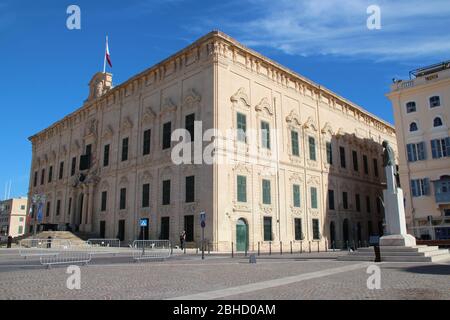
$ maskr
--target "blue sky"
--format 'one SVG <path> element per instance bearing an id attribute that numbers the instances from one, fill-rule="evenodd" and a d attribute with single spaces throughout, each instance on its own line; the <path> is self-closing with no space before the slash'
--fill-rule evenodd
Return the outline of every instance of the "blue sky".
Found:
<path id="1" fill-rule="evenodd" d="M 27 138 L 79 107 L 88 94 L 87 84 L 94 73 L 103 69 L 104 37 L 108 34 L 113 67 L 114 83 L 118 84 L 187 45 L 212 29 L 219 29 L 254 49 L 356 103 L 389 122 L 393 122 L 391 106 L 385 95 L 393 77 L 406 78 L 409 70 L 450 58 L 450 7 L 447 0 L 372 1 L 362 0 L 278 1 L 258 0 L 207 1 L 203 0 L 176 0 L 154 1 L 135 0 L 81 1 L 44 0 L 40 1 L 0 0 L 0 84 L 2 120 L 0 127 L 0 198 L 3 198 L 5 182 L 12 181 L 11 197 L 27 194 L 31 156 L 31 145 Z M 81 9 L 81 30 L 66 29 L 67 7 L 76 3 Z M 377 4 L 381 10 L 381 30 L 367 30 L 367 6 Z"/>

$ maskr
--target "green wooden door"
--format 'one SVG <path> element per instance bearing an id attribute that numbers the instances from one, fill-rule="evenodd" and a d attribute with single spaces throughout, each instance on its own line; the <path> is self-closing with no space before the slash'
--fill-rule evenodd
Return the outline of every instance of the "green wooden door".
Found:
<path id="1" fill-rule="evenodd" d="M 248 227 L 246 223 L 241 219 L 237 221 L 236 230 L 236 251 L 244 251 L 249 248 L 248 247 Z"/>

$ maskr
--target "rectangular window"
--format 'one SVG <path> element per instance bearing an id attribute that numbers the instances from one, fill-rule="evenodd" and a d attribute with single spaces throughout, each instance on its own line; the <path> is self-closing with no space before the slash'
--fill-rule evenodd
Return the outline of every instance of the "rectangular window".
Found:
<path id="1" fill-rule="evenodd" d="M 127 137 L 122 139 L 122 152 L 121 161 L 127 161 L 128 159 L 128 152 L 129 142 L 129 138 Z"/>
<path id="2" fill-rule="evenodd" d="M 48 183 L 51 183 L 52 182 L 53 170 L 53 166 L 50 166 L 49 169 L 48 179 Z"/>
<path id="3" fill-rule="evenodd" d="M 64 171 L 64 162 L 60 162 L 59 173 L 59 179 L 60 181 L 63 177 Z"/>
<path id="4" fill-rule="evenodd" d="M 264 241 L 272 241 L 272 217 L 264 217 Z"/>
<path id="5" fill-rule="evenodd" d="M 417 197 L 429 195 L 430 188 L 429 185 L 429 181 L 428 177 L 423 179 L 417 179 L 411 180 L 411 187 L 412 195 L 413 197 Z"/>
<path id="6" fill-rule="evenodd" d="M 184 216 L 184 231 L 186 231 L 186 242 L 190 242 L 194 241 L 194 216 L 192 215 L 186 215 L 188 216 Z"/>
<path id="7" fill-rule="evenodd" d="M 186 189 L 185 192 L 185 199 L 187 203 L 194 202 L 195 200 L 195 176 L 189 176 L 185 178 Z"/>
<path id="8" fill-rule="evenodd" d="M 170 222 L 170 217 L 161 217 L 161 224 L 160 239 L 163 240 L 169 240 Z"/>
<path id="9" fill-rule="evenodd" d="M 163 183 L 162 193 L 163 191 L 162 198 L 162 204 L 164 205 L 168 205 L 170 204 L 171 182 L 170 180 L 164 180 Z"/>
<path id="10" fill-rule="evenodd" d="M 163 134 L 162 149 L 169 149 L 171 146 L 171 122 L 166 122 L 168 123 L 164 123 L 163 128 Z"/>
<path id="11" fill-rule="evenodd" d="M 378 177 L 379 176 L 378 165 L 378 161 L 375 157 L 373 160 L 373 164 L 374 172 L 375 177 Z"/>
<path id="12" fill-rule="evenodd" d="M 430 108 L 432 108 L 437 107 L 441 105 L 440 102 L 440 97 L 438 96 L 433 96 L 432 98 L 431 96 L 429 100 L 430 104 Z"/>
<path id="13" fill-rule="evenodd" d="M 85 152 L 86 155 L 91 155 L 92 151 L 92 146 L 93 145 L 90 144 L 86 145 Z"/>
<path id="14" fill-rule="evenodd" d="M 143 155 L 147 155 L 150 154 L 151 138 L 151 129 L 148 129 L 144 131 L 143 136 Z"/>
<path id="15" fill-rule="evenodd" d="M 360 196 L 359 194 L 355 194 L 355 200 L 356 210 L 357 212 L 361 212 L 361 203 Z"/>
<path id="16" fill-rule="evenodd" d="M 100 211 L 102 212 L 106 211 L 107 207 L 107 191 L 103 191 L 101 194 L 101 207 Z"/>
<path id="17" fill-rule="evenodd" d="M 185 117 L 185 128 L 189 133 L 189 139 L 186 141 L 194 141 L 194 130 L 195 114 L 193 113 L 191 114 L 190 114 Z"/>
<path id="18" fill-rule="evenodd" d="M 71 169 L 71 175 L 72 177 L 75 173 L 76 169 L 76 157 L 74 157 L 72 158 Z"/>
<path id="19" fill-rule="evenodd" d="M 328 190 L 328 208 L 331 210 L 335 210 L 335 205 L 334 194 L 334 190 Z"/>
<path id="20" fill-rule="evenodd" d="M 261 141 L 263 149 L 264 148 L 269 149 L 271 148 L 270 143 L 270 130 L 269 123 L 264 121 L 261 121 L 261 133 L 262 141 Z"/>
<path id="21" fill-rule="evenodd" d="M 56 205 L 56 216 L 59 216 L 60 214 L 61 201 L 62 200 L 58 199 Z"/>
<path id="22" fill-rule="evenodd" d="M 40 184 L 42 185 L 44 184 L 45 176 L 45 169 L 42 169 L 41 174 L 41 179 Z"/>
<path id="23" fill-rule="evenodd" d="M 420 160 L 424 160 L 426 159 L 425 148 L 425 142 L 421 142 L 416 144 L 417 143 L 408 144 L 406 145 L 408 162 L 414 162 Z"/>
<path id="24" fill-rule="evenodd" d="M 312 187 L 310 188 L 311 204 L 311 208 L 317 209 L 318 207 L 317 190 L 317 188 L 316 187 Z"/>
<path id="25" fill-rule="evenodd" d="M 449 157 L 450 155 L 450 137 L 446 137 L 448 138 L 431 140 L 431 144 L 432 154 L 433 159 L 445 157 Z"/>
<path id="26" fill-rule="evenodd" d="M 50 212 L 51 202 L 49 202 L 51 201 L 47 202 L 46 211 L 46 216 L 47 218 L 50 214 Z"/>
<path id="27" fill-rule="evenodd" d="M 368 163 L 368 159 L 366 155 L 363 155 L 363 162 L 364 172 L 365 174 L 369 174 Z"/>
<path id="28" fill-rule="evenodd" d="M 331 142 L 326 142 L 326 149 L 327 163 L 331 165 L 333 164 L 332 147 L 332 146 Z"/>
<path id="29" fill-rule="evenodd" d="M 246 142 L 246 115 L 238 112 L 237 115 L 237 140 L 242 142 Z"/>
<path id="30" fill-rule="evenodd" d="M 303 240 L 302 225 L 302 220 L 300 218 L 296 218 L 294 219 L 295 235 L 295 240 Z"/>
<path id="31" fill-rule="evenodd" d="M 237 178 L 237 201 L 240 202 L 247 202 L 246 191 L 246 176 L 244 176 L 238 175 Z"/>
<path id="32" fill-rule="evenodd" d="M 126 188 L 121 188 L 120 191 L 120 202 L 119 209 L 122 210 L 126 209 Z"/>
<path id="33" fill-rule="evenodd" d="M 310 160 L 316 161 L 316 151 L 315 142 L 315 138 L 310 136 L 308 139 L 309 141 L 309 156 Z"/>
<path id="34" fill-rule="evenodd" d="M 142 207 L 145 208 L 149 207 L 150 205 L 150 184 L 146 183 L 147 184 L 143 184 L 142 189 Z"/>
<path id="35" fill-rule="evenodd" d="M 71 212 L 72 202 L 72 198 L 69 198 L 68 209 L 68 216 L 70 216 Z"/>
<path id="36" fill-rule="evenodd" d="M 348 194 L 347 192 L 343 192 L 342 194 L 343 200 L 343 209 L 348 209 Z"/>
<path id="37" fill-rule="evenodd" d="M 368 196 L 366 196 L 366 209 L 367 213 L 370 213 L 371 211 L 371 204 L 370 197 Z"/>
<path id="38" fill-rule="evenodd" d="M 297 131 L 293 131 L 292 129 L 291 133 L 291 137 L 292 153 L 295 156 L 299 156 L 299 136 Z"/>
<path id="39" fill-rule="evenodd" d="M 317 219 L 312 219 L 313 238 L 315 240 L 320 240 L 320 235 L 319 220 Z"/>
<path id="40" fill-rule="evenodd" d="M 296 184 L 294 184 L 293 187 L 293 206 L 296 207 L 300 207 L 300 186 Z"/>
<path id="41" fill-rule="evenodd" d="M 353 167 L 354 171 L 358 171 L 359 167 L 358 169 L 358 156 L 356 151 L 352 151 L 353 165 Z"/>
<path id="42" fill-rule="evenodd" d="M 263 197 L 263 204 L 271 204 L 271 187 L 270 180 L 263 179 L 262 181 Z"/>
<path id="43" fill-rule="evenodd" d="M 339 148 L 340 152 L 340 163 L 342 168 L 346 168 L 346 162 L 345 149 L 344 147 L 341 147 Z"/>
<path id="44" fill-rule="evenodd" d="M 34 174 L 34 179 L 33 186 L 36 187 L 37 185 L 38 176 L 38 172 L 36 170 Z"/>
<path id="45" fill-rule="evenodd" d="M 106 167 L 109 165 L 109 159 L 110 145 L 108 144 L 104 146 L 103 161 L 103 166 Z"/>

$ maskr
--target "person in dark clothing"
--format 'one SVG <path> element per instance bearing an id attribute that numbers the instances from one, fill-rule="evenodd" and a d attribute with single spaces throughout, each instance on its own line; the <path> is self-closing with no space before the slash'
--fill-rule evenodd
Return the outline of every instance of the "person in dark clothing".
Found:
<path id="1" fill-rule="evenodd" d="M 13 236 L 8 236 L 7 243 L 7 248 L 11 248 L 13 238 L 11 237 Z"/>
<path id="2" fill-rule="evenodd" d="M 186 237 L 186 233 L 184 230 L 180 235 L 180 247 L 183 251 L 185 244 Z"/>
<path id="3" fill-rule="evenodd" d="M 48 236 L 47 244 L 47 248 L 51 248 L 52 237 L 50 236 Z"/>

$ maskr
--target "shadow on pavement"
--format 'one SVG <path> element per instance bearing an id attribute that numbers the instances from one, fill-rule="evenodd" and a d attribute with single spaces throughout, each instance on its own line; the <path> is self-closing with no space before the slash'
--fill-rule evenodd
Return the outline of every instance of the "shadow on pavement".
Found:
<path id="1" fill-rule="evenodd" d="M 424 265 L 412 267 L 404 268 L 404 271 L 414 273 L 426 274 L 439 275 L 450 275 L 450 265 L 436 265 L 432 264 L 434 265 Z"/>

